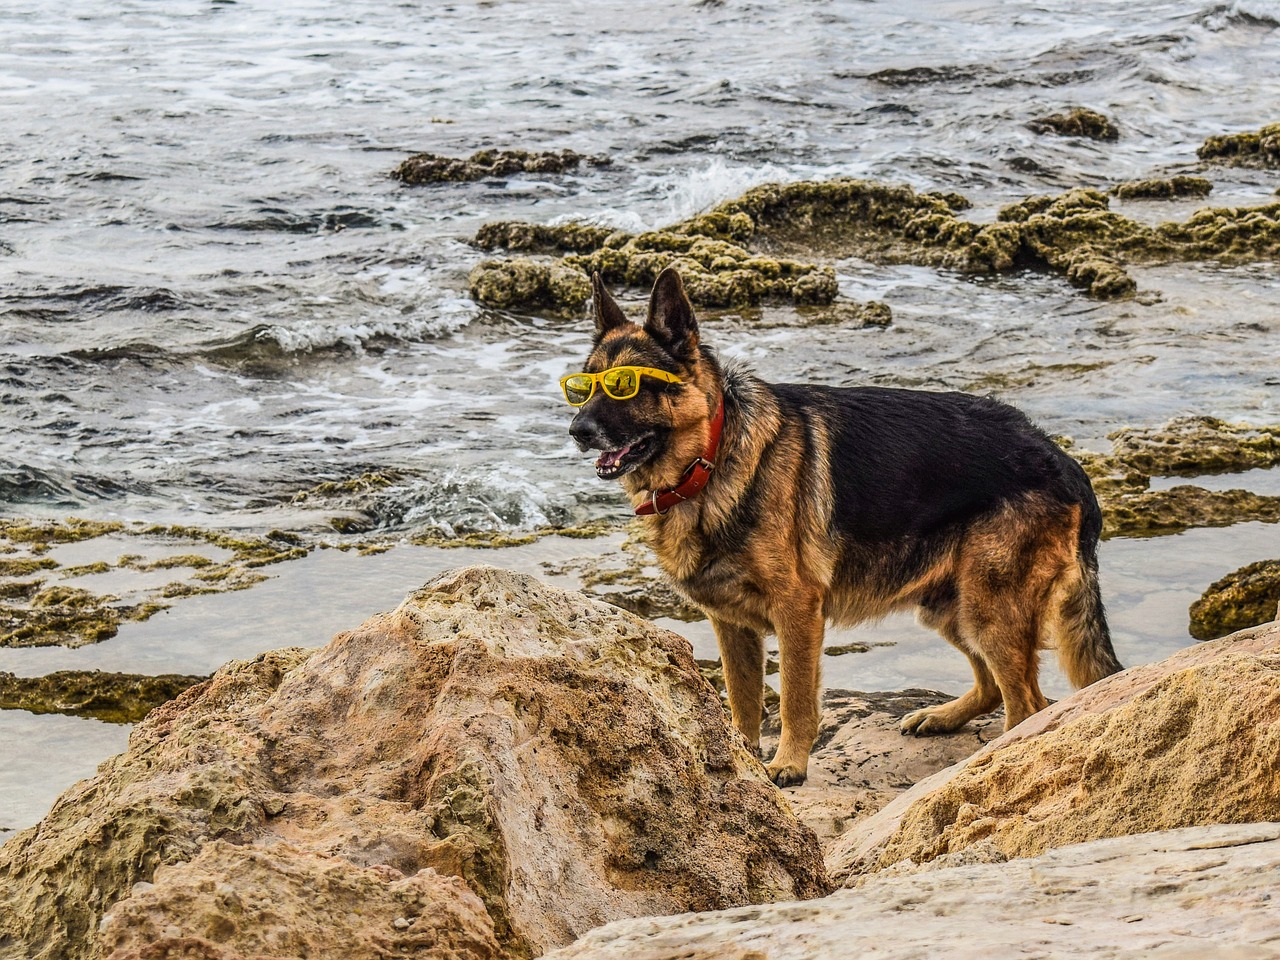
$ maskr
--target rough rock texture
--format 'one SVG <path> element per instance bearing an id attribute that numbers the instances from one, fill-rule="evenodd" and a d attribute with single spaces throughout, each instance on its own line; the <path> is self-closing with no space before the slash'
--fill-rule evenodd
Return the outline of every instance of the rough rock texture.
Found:
<path id="1" fill-rule="evenodd" d="M 1261 561 L 1247 565 L 1214 582 L 1190 608 L 1190 634 L 1200 640 L 1209 640 L 1276 619 L 1280 605 L 1280 559 Z"/>
<path id="2" fill-rule="evenodd" d="M 977 752 L 1003 732 L 1003 710 L 977 719 L 952 735 L 936 737 L 903 737 L 899 722 L 908 712 L 954 699 L 953 695 L 924 690 L 869 693 L 831 689 L 825 693 L 819 732 L 804 785 L 784 790 L 793 811 L 825 842 L 833 840 L 855 822 L 873 814 L 913 784 Z M 761 746 L 766 755 L 776 746 L 779 729 L 776 702 L 767 712 Z"/>
<path id="3" fill-rule="evenodd" d="M 468 283 L 470 294 L 479 303 L 502 309 L 521 307 L 576 310 L 584 306 L 590 296 L 590 283 L 586 274 L 560 262 L 539 262 L 524 257 L 502 260 L 485 260 L 475 266 L 469 274 Z"/>
<path id="4" fill-rule="evenodd" d="M 1038 857 L 999 864 L 960 866 L 906 876 L 877 875 L 857 890 L 843 890 L 821 900 L 656 919 L 619 921 L 591 933 L 572 946 L 548 955 L 548 960 L 836 960 L 855 957 L 906 960 L 1077 957 L 1093 960 L 1260 960 L 1279 956 L 1280 916 L 1275 899 L 1280 863 L 1280 824 L 1262 823 L 1243 826 L 1213 826 L 1097 841 L 1055 850 Z"/>
<path id="5" fill-rule="evenodd" d="M 1208 180 L 1200 177 L 1186 176 L 1176 176 L 1169 178 L 1158 178 L 1124 182 L 1112 188 L 1111 193 L 1122 200 L 1153 199 L 1166 199 L 1207 196 L 1212 190 L 1212 183 Z"/>
<path id="6" fill-rule="evenodd" d="M 1183 650 L 1168 659 L 1113 675 L 1034 715 L 970 759 L 921 782 L 872 817 L 857 824 L 828 849 L 828 865 L 836 879 L 852 883 L 862 874 L 908 860 L 917 864 L 973 848 L 989 859 L 1032 856 L 1050 848 L 1100 838 L 1188 826 L 1276 819 L 1280 813 L 1280 625 L 1273 624 Z"/>
<path id="7" fill-rule="evenodd" d="M 695 304 L 709 306 L 738 305 L 776 298 L 809 305 L 832 302 L 838 292 L 833 269 L 810 259 L 857 256 L 879 262 L 912 263 L 982 274 L 1032 268 L 1055 270 L 1096 298 L 1111 299 L 1134 295 L 1137 285 L 1124 269 L 1125 263 L 1162 263 L 1212 259 L 1230 263 L 1280 258 L 1280 202 L 1249 208 L 1203 208 L 1181 223 L 1144 224 L 1111 210 L 1106 192 L 1079 188 L 1057 196 L 1033 196 L 1000 210 L 997 223 L 979 224 L 956 216 L 969 205 L 965 198 L 951 193 L 917 193 L 909 187 L 842 178 L 828 181 L 761 185 L 700 215 L 662 230 L 634 235 L 571 224 L 555 227 L 505 223 L 481 231 L 477 244 L 543 252 L 576 251 L 541 268 L 564 265 L 585 275 L 598 270 L 610 284 L 646 285 L 666 266 L 679 266 Z M 483 287 L 506 305 L 519 305 L 520 292 L 499 292 L 507 282 L 491 260 L 482 272 L 472 274 L 473 296 Z M 535 306 L 545 305 L 544 285 L 535 287 Z"/>
<path id="8" fill-rule="evenodd" d="M 582 155 L 570 150 L 535 153 L 521 150 L 500 151 L 491 149 L 480 151 L 465 159 L 425 153 L 415 155 L 405 160 L 393 171 L 392 176 L 408 184 L 473 181 L 491 177 L 508 176 L 519 173 L 560 173 L 575 169 L 583 163 L 599 166 L 611 163 L 610 158 Z"/>
<path id="9" fill-rule="evenodd" d="M 1076 106 L 1063 113 L 1051 114 L 1031 121 L 1026 125 L 1035 132 L 1087 138 L 1100 141 L 1114 141 L 1119 139 L 1119 130 L 1111 120 L 1102 114 L 1087 108 Z"/>
<path id="10" fill-rule="evenodd" d="M 185 690 L 207 678 L 187 675 L 164 675 L 154 676 L 84 671 L 61 671 L 38 677 L 18 677 L 8 673 L 0 673 L 0 709 L 21 709 L 36 713 L 58 713 L 77 716 L 86 716 L 113 723 L 136 723 L 155 707 L 177 696 Z"/>
<path id="11" fill-rule="evenodd" d="M 462 881 L 427 868 L 409 876 L 386 866 L 357 867 L 343 860 L 303 851 L 282 842 L 265 849 L 214 840 L 192 862 L 160 867 L 152 883 L 141 883 L 103 918 L 99 938 L 99 953 L 114 960 L 184 956 L 194 943 L 206 950 L 224 950 L 233 943 L 236 954 L 216 953 L 212 956 L 322 957 L 340 955 L 351 960 L 382 960 L 387 957 L 424 956 L 446 960 L 480 960 L 501 955 L 486 906 Z"/>
<path id="12" fill-rule="evenodd" d="M 1179 417 L 1157 430 L 1119 430 L 1109 435 L 1115 455 L 1134 468 L 1148 475 L 1179 475 L 1236 471 L 1280 464 L 1280 425 L 1271 426 L 1229 423 L 1213 417 Z"/>
<path id="13" fill-rule="evenodd" d="M 1197 155 L 1203 160 L 1241 166 L 1264 168 L 1280 168 L 1280 122 L 1261 127 L 1259 131 L 1208 137 L 1197 151 Z"/>
<path id="14" fill-rule="evenodd" d="M 1176 533 L 1189 528 L 1225 526 L 1244 521 L 1280 522 L 1280 496 L 1266 496 L 1239 489 L 1220 491 L 1207 489 L 1193 485 L 1180 485 L 1161 490 L 1124 493 L 1103 497 L 1101 501 L 1104 524 L 1103 536 L 1151 536 Z"/>
<path id="15" fill-rule="evenodd" d="M 337 903 L 350 891 L 367 917 L 388 915 L 420 888 L 397 885 L 426 869 L 461 878 L 483 903 L 504 956 L 532 956 L 612 919 L 818 895 L 828 886 L 816 837 L 795 819 L 699 674 L 687 641 L 616 609 L 494 568 L 474 567 L 439 576 L 389 615 L 377 617 L 318 651 L 287 650 L 232 664 L 153 713 L 134 730 L 128 751 L 67 792 L 40 825 L 14 836 L 0 854 L 0 959 L 92 956 L 99 921 L 110 910 L 113 945 L 142 949 L 154 929 L 169 939 L 203 938 L 242 954 L 266 949 L 268 934 L 253 923 L 212 937 L 190 891 L 237 867 L 215 841 L 269 855 L 282 842 L 289 847 L 278 871 L 250 871 L 287 926 L 309 929 L 309 906 L 289 900 L 297 884 L 333 868 Z M 157 872 L 158 867 L 213 857 L 214 875 L 198 882 L 188 868 Z M 350 957 L 353 944 L 335 941 L 324 956 Z"/>

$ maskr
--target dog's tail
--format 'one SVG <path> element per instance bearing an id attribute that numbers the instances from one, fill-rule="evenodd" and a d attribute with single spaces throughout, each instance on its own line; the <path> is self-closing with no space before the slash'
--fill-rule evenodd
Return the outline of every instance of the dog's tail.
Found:
<path id="1" fill-rule="evenodd" d="M 1064 672 L 1075 687 L 1081 688 L 1123 669 L 1114 652 L 1098 582 L 1097 543 L 1101 517 L 1086 516 L 1081 526 L 1076 561 L 1062 576 L 1053 595 L 1050 612 L 1059 662 Z"/>

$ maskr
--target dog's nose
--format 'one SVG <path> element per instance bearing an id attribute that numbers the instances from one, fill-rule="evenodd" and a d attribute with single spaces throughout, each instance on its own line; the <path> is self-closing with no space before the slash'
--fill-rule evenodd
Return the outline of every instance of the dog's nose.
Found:
<path id="1" fill-rule="evenodd" d="M 597 425 L 591 418 L 580 414 L 574 418 L 569 427 L 569 434 L 582 450 L 587 449 L 597 433 Z"/>

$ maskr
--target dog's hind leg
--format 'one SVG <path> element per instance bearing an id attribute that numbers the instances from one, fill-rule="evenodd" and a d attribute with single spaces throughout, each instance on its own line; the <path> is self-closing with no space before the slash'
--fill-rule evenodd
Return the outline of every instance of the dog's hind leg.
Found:
<path id="1" fill-rule="evenodd" d="M 752 749 L 758 754 L 761 725 L 763 714 L 764 654 L 763 634 L 759 631 L 726 622 L 712 617 L 711 622 L 716 634 L 721 654 L 721 661 L 734 724 L 745 736 Z"/>
<path id="2" fill-rule="evenodd" d="M 774 783 L 781 787 L 800 785 L 806 779 L 809 755 L 817 736 L 820 720 L 820 671 L 825 621 L 822 608 L 821 594 L 816 591 L 810 593 L 800 589 L 780 591 L 786 598 L 786 607 L 773 611 L 773 621 L 778 636 L 781 683 L 780 695 L 781 733 L 779 747 L 767 770 Z"/>
<path id="3" fill-rule="evenodd" d="M 933 628 L 968 657 L 975 677 L 975 686 L 961 697 L 946 703 L 917 710 L 905 716 L 900 724 L 900 732 L 920 735 L 949 733 L 957 730 L 971 720 L 994 710 L 1002 701 L 1001 691 L 991 671 L 982 658 L 960 635 L 956 617 L 956 605 L 954 601 L 935 605 L 921 605 L 918 618 L 922 625 Z"/>

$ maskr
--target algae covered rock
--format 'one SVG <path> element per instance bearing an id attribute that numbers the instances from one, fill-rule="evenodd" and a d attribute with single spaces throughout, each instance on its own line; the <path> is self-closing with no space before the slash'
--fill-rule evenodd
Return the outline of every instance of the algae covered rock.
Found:
<path id="1" fill-rule="evenodd" d="M 1212 136 L 1206 139 L 1197 152 L 1197 156 L 1203 160 L 1241 166 L 1264 168 L 1280 168 L 1280 122 L 1262 126 L 1258 131 L 1226 135 Z"/>
<path id="2" fill-rule="evenodd" d="M 828 851 L 828 866 L 838 878 L 854 883 L 860 875 L 909 861 L 917 865 L 980 846 L 990 858 L 1035 856 L 1051 848 L 1103 838 L 1193 826 L 1274 820 L 1280 803 L 1280 625 L 1273 624 L 1186 649 L 1161 662 L 1127 670 L 1092 685 L 1036 714 L 970 759 L 916 785 L 875 816 L 857 824 Z"/>
<path id="3" fill-rule="evenodd" d="M 1178 417 L 1161 428 L 1153 430 L 1122 429 L 1109 434 L 1115 456 L 1134 468 L 1148 475 L 1179 475 L 1232 472 L 1280 464 L 1280 426 L 1231 423 L 1212 416 Z"/>
<path id="4" fill-rule="evenodd" d="M 1051 133 L 1063 136 L 1082 137 L 1099 141 L 1116 141 L 1119 137 L 1119 131 L 1114 122 L 1099 112 L 1078 106 L 1061 113 L 1052 114 L 1030 121 L 1026 126 L 1038 133 Z"/>
<path id="5" fill-rule="evenodd" d="M 606 157 L 587 156 L 570 150 L 543 152 L 489 149 L 477 152 L 468 158 L 456 158 L 427 153 L 417 154 L 403 161 L 392 173 L 393 177 L 407 184 L 472 181 L 521 173 L 561 173 L 575 169 L 584 163 L 599 166 L 608 165 L 611 161 Z"/>
<path id="6" fill-rule="evenodd" d="M 742 306 L 767 300 L 826 305 L 839 293 L 834 270 L 816 259 L 855 256 L 877 262 L 919 264 L 979 275 L 1031 268 L 1056 271 L 1098 299 L 1131 298 L 1138 289 L 1125 264 L 1207 260 L 1245 262 L 1280 258 L 1280 202 L 1249 208 L 1205 208 L 1183 222 L 1149 226 L 1110 209 L 1110 196 L 1099 190 L 1075 189 L 1056 196 L 1034 196 L 1001 209 L 996 223 L 980 224 L 959 217 L 968 202 L 956 193 L 918 193 L 911 188 L 848 178 L 827 181 L 761 185 L 698 216 L 663 229 L 633 235 L 580 225 L 547 226 L 503 222 L 481 230 L 476 244 L 547 253 L 573 251 L 557 262 L 487 261 L 472 274 L 472 295 L 493 306 L 548 306 L 550 271 L 558 264 L 587 275 L 597 270 L 609 284 L 646 286 L 667 266 L 679 267 L 695 305 Z M 1195 178 L 1175 179 L 1142 190 L 1196 191 Z M 562 307 L 577 308 L 579 288 L 566 277 Z"/>
<path id="7" fill-rule="evenodd" d="M 526 307 L 576 310 L 582 308 L 590 297 L 591 288 L 587 274 L 562 262 L 539 262 L 524 257 L 504 260 L 486 260 L 477 265 L 470 273 L 468 283 L 471 295 L 478 303 L 502 309 Z"/>
<path id="8" fill-rule="evenodd" d="M 1176 533 L 1189 528 L 1226 526 L 1245 521 L 1280 522 L 1280 496 L 1268 496 L 1241 489 L 1218 491 L 1184 483 L 1167 489 L 1119 493 L 1100 498 L 1103 520 L 1103 536 L 1152 536 Z"/>
<path id="9" fill-rule="evenodd" d="M 174 698 L 190 687 L 202 681 L 204 677 L 172 674 L 153 676 L 87 671 L 60 671 L 39 677 L 17 677 L 10 673 L 0 673 L 0 709 L 21 709 L 36 713 L 57 713 L 76 716 L 86 716 L 112 723 L 136 723 L 157 706 Z"/>
<path id="10" fill-rule="evenodd" d="M 1148 179 L 1121 183 L 1111 189 L 1112 194 L 1122 200 L 1134 200 L 1147 199 L 1158 200 L 1188 197 L 1206 197 L 1212 190 L 1212 183 L 1204 178 L 1180 175 L 1169 178 Z"/>
<path id="11" fill-rule="evenodd" d="M 1214 582 L 1190 608 L 1190 634 L 1200 640 L 1212 640 L 1232 632 L 1268 622 L 1277 618 L 1280 605 L 1280 560 L 1263 560 L 1243 567 Z"/>
<path id="12" fill-rule="evenodd" d="M 149 715 L 132 733 L 129 750 L 63 795 L 40 825 L 15 835 L 0 851 L 0 958 L 83 959 L 111 948 L 142 949 L 158 930 L 173 943 L 213 939 L 228 954 L 250 955 L 306 941 L 318 927 L 312 897 L 402 930 L 440 937 L 432 917 L 461 917 L 451 935 L 484 944 L 490 928 L 504 958 L 537 955 L 611 919 L 815 896 L 828 888 L 817 840 L 790 812 L 699 673 L 687 641 L 610 606 L 493 568 L 468 568 L 436 577 L 389 615 L 378 616 L 318 651 L 277 651 L 248 662 L 235 662 Z M 328 956 L 364 956 L 372 928 L 357 916 L 335 921 Z M 433 880 L 429 873 L 460 879 L 483 906 L 484 917 Z M 223 897 L 231 924 L 213 925 Z"/>

